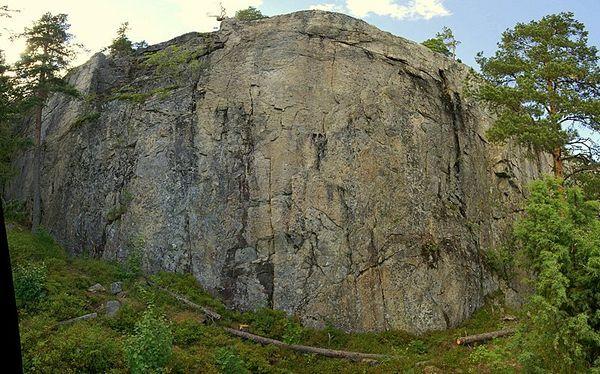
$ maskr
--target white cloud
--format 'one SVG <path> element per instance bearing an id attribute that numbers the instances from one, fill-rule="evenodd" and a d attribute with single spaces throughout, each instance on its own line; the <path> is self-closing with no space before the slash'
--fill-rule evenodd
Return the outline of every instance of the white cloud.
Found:
<path id="1" fill-rule="evenodd" d="M 346 10 L 344 6 L 332 3 L 324 3 L 322 4 L 317 4 L 309 6 L 310 11 L 311 10 L 320 10 L 334 12 L 345 12 Z"/>
<path id="2" fill-rule="evenodd" d="M 387 16 L 398 19 L 430 19 L 434 17 L 438 17 L 451 15 L 451 13 L 443 4 L 444 0 L 409 0 L 404 2 L 404 4 L 399 4 L 398 1 L 386 0 L 346 0 L 346 7 L 350 14 L 362 18 L 372 14 L 383 16 Z"/>
<path id="3" fill-rule="evenodd" d="M 80 54 L 74 64 L 82 64 L 93 54 L 110 44 L 119 25 L 126 20 L 130 25 L 130 38 L 134 41 L 145 40 L 151 44 L 164 41 L 190 31 L 211 31 L 219 24 L 211 15 L 219 13 L 219 0 L 157 0 L 153 1 L 135 0 L 124 1 L 118 0 L 90 1 L 72 0 L 4 0 L 10 9 L 19 9 L 20 13 L 15 13 L 11 19 L 0 18 L 1 29 L 7 28 L 13 32 L 22 32 L 24 27 L 29 26 L 46 12 L 57 13 L 68 13 L 71 26 L 71 31 L 76 37 L 77 41 L 85 45 L 90 52 Z M 3 34 L 0 38 L 0 49 L 5 51 L 8 62 L 15 62 L 24 48 L 24 40 L 9 41 L 9 34 L 1 30 Z M 252 6 L 257 7 L 262 4 L 262 0 L 222 0 L 229 16 L 233 16 L 237 10 Z"/>

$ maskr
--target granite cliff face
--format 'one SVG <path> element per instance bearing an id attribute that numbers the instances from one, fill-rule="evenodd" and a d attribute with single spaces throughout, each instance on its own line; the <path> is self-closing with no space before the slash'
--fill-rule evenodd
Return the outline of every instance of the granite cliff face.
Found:
<path id="1" fill-rule="evenodd" d="M 334 13 L 307 11 L 250 22 L 224 21 L 220 31 L 206 34 L 191 33 L 119 59 L 98 54 L 68 75 L 71 83 L 86 95 L 82 101 L 55 95 L 44 110 L 43 135 L 45 144 L 42 189 L 43 225 L 73 253 L 87 252 L 108 259 L 124 259 L 134 251 L 141 251 L 145 269 L 191 272 L 202 285 L 238 309 L 271 307 L 300 315 L 304 322 L 317 327 L 329 323 L 348 330 L 402 329 L 416 333 L 453 327 L 469 316 L 499 284 L 483 264 L 483 252 L 498 244 L 522 202 L 524 185 L 547 168 L 546 160 L 526 158 L 522 149 L 489 145 L 484 134 L 491 121 L 488 114 L 463 94 L 468 68 L 414 43 L 379 30 L 359 20 Z M 21 173 L 6 190 L 7 197 L 30 200 L 30 153 L 17 160 Z"/>

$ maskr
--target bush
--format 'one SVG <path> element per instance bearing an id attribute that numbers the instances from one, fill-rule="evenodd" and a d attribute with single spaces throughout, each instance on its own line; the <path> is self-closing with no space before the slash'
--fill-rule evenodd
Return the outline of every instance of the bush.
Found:
<path id="1" fill-rule="evenodd" d="M 39 340 L 36 345 L 30 348 L 25 357 L 26 372 L 70 372 L 93 373 L 102 373 L 116 368 L 123 367 L 123 363 L 119 337 L 109 330 L 102 329 L 99 325 L 87 322 L 80 322 L 66 327 L 49 335 L 48 340 Z"/>
<path id="2" fill-rule="evenodd" d="M 600 224 L 599 216 L 600 204 L 596 201 L 586 201 L 580 188 L 562 186 L 558 180 L 548 178 L 534 183 L 530 186 L 531 195 L 525 208 L 526 216 L 517 222 L 514 231 L 521 251 L 525 256 L 527 266 L 536 273 L 536 292 L 532 299 L 522 328 L 516 338 L 523 354 L 518 358 L 528 371 L 550 370 L 554 372 L 578 372 L 589 368 L 598 358 L 600 351 Z"/>
<path id="3" fill-rule="evenodd" d="M 174 340 L 175 344 L 185 347 L 197 342 L 199 342 L 203 335 L 203 325 L 197 321 L 191 320 L 185 320 L 174 325 Z"/>
<path id="4" fill-rule="evenodd" d="M 32 264 L 25 266 L 17 266 L 13 274 L 15 295 L 18 307 L 31 308 L 37 305 L 46 295 L 45 287 L 47 275 L 47 270 L 44 264 Z"/>
<path id="5" fill-rule="evenodd" d="M 249 371 L 246 367 L 243 360 L 239 356 L 236 352 L 231 349 L 223 347 L 217 350 L 215 359 L 218 366 L 224 374 L 238 374 L 249 373 Z"/>
<path id="6" fill-rule="evenodd" d="M 165 367 L 172 355 L 172 350 L 173 338 L 170 327 L 163 316 L 151 305 L 144 313 L 134 329 L 134 334 L 127 339 L 125 343 L 125 354 L 130 369 L 132 373 L 160 372 Z"/>
<path id="7" fill-rule="evenodd" d="M 10 200 L 8 201 L 3 201 L 4 211 L 4 215 L 5 221 L 10 222 L 14 222 L 25 225 L 28 221 L 28 216 L 25 205 L 25 201 L 15 200 Z"/>
<path id="8" fill-rule="evenodd" d="M 242 21 L 249 21 L 261 19 L 268 18 L 268 17 L 262 14 L 257 8 L 251 6 L 247 8 L 242 10 L 238 10 L 235 15 L 235 19 Z"/>

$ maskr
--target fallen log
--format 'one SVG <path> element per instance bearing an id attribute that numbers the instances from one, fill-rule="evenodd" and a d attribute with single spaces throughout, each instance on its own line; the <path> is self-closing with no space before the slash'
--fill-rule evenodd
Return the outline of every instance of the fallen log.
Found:
<path id="1" fill-rule="evenodd" d="M 92 313 L 84 315 L 70 319 L 63 321 L 57 323 L 60 325 L 67 324 L 75 322 L 82 320 L 85 320 L 95 318 L 97 317 L 97 313 L 93 312 L 95 313 Z"/>
<path id="2" fill-rule="evenodd" d="M 478 342 L 482 342 L 496 338 L 513 334 L 515 331 L 515 329 L 505 329 L 496 331 L 480 334 L 461 337 L 456 340 L 456 345 L 466 345 Z"/>
<path id="3" fill-rule="evenodd" d="M 337 350 L 308 346 L 292 344 L 288 344 L 281 341 L 253 334 L 247 332 L 226 327 L 223 327 L 225 331 L 233 335 L 265 345 L 274 345 L 279 347 L 297 351 L 304 353 L 311 353 L 334 358 L 343 358 L 355 361 L 366 360 L 380 360 L 390 357 L 387 355 L 356 352 Z"/>
<path id="4" fill-rule="evenodd" d="M 177 300 L 193 308 L 201 311 L 208 317 L 214 320 L 218 320 L 221 319 L 221 315 L 218 313 L 210 309 L 197 304 L 174 292 L 168 289 L 158 285 L 150 280 L 146 279 L 147 283 L 151 286 L 155 287 L 164 292 L 168 294 Z"/>

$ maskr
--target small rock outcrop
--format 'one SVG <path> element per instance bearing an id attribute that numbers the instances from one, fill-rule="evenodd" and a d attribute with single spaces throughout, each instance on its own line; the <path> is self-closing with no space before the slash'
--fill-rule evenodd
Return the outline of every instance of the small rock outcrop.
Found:
<path id="1" fill-rule="evenodd" d="M 106 313 L 108 317 L 112 317 L 116 316 L 121 307 L 121 303 L 117 300 L 110 300 L 106 302 Z"/>
<path id="2" fill-rule="evenodd" d="M 119 294 L 123 291 L 122 286 L 122 282 L 113 282 L 110 287 L 111 293 L 111 294 L 115 295 Z"/>
<path id="3" fill-rule="evenodd" d="M 499 244 L 520 208 L 526 183 L 548 169 L 546 158 L 514 146 L 499 147 L 489 144 L 484 134 L 493 119 L 464 93 L 468 67 L 348 16 L 318 11 L 306 11 L 249 22 L 226 20 L 218 33 L 191 33 L 137 52 L 129 58 L 114 58 L 99 54 L 69 74 L 70 82 L 86 95 L 84 101 L 55 95 L 44 110 L 43 225 L 70 251 L 111 259 L 141 258 L 143 269 L 193 273 L 202 286 L 238 309 L 270 307 L 299 315 L 306 324 L 318 327 L 327 323 L 353 331 L 400 329 L 416 333 L 454 327 L 472 314 L 499 285 L 483 262 L 485 251 Z M 16 161 L 21 173 L 6 190 L 7 197 L 31 201 L 31 152 Z"/>
<path id="4" fill-rule="evenodd" d="M 96 283 L 88 288 L 88 291 L 93 293 L 104 292 L 106 291 L 105 287 L 103 287 L 100 283 Z"/>

